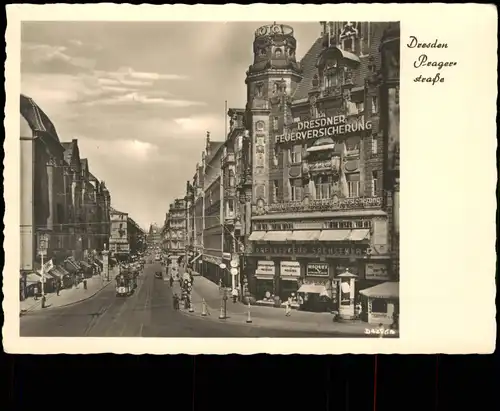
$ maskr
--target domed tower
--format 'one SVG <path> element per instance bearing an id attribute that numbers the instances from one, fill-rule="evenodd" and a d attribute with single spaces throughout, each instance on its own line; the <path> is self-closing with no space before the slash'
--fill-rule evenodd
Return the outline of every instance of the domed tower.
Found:
<path id="1" fill-rule="evenodd" d="M 287 108 L 291 101 L 290 96 L 302 78 L 300 67 L 296 60 L 296 50 L 297 44 L 292 27 L 285 25 L 273 23 L 256 29 L 253 43 L 254 59 L 246 74 L 247 96 L 247 124 L 251 145 L 253 184 L 252 204 L 255 212 L 259 214 L 264 212 L 267 204 L 272 201 L 269 188 L 269 182 L 279 170 L 274 147 L 275 135 L 283 134 L 283 130 Z"/>

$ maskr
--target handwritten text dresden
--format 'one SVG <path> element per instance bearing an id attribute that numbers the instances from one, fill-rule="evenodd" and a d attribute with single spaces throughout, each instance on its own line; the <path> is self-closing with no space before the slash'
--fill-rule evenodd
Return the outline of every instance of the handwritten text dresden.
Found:
<path id="1" fill-rule="evenodd" d="M 431 83 L 431 85 L 435 85 L 437 83 L 444 83 L 445 78 L 440 71 L 446 68 L 457 66 L 457 62 L 453 61 L 432 60 L 427 53 L 421 53 L 413 63 L 414 68 L 419 69 L 431 68 L 436 70 L 433 75 L 421 74 L 418 77 L 414 78 L 414 82 L 421 83 Z M 421 42 L 414 36 L 410 36 L 407 47 L 411 49 L 448 49 L 448 43 L 440 43 L 437 39 L 432 42 Z"/>

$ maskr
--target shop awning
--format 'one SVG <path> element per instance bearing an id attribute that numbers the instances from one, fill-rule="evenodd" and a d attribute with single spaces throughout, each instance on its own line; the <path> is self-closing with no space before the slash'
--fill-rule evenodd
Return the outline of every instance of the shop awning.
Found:
<path id="1" fill-rule="evenodd" d="M 257 273 L 253 276 L 257 279 L 262 280 L 271 280 L 271 282 L 274 278 L 274 274 L 257 274 Z"/>
<path id="2" fill-rule="evenodd" d="M 308 284 L 304 284 L 298 289 L 298 293 L 300 293 L 319 294 L 321 296 L 328 296 L 327 288 L 323 285 Z"/>
<path id="3" fill-rule="evenodd" d="M 262 241 L 271 242 L 285 242 L 291 237 L 292 233 L 291 231 L 267 231 Z"/>
<path id="4" fill-rule="evenodd" d="M 373 298 L 392 299 L 399 298 L 399 282 L 385 282 L 383 283 L 360 291 L 360 295 L 361 294 L 369 298 Z"/>
<path id="5" fill-rule="evenodd" d="M 300 230 L 296 231 L 293 231 L 291 237 L 287 239 L 290 241 L 295 241 L 299 242 L 306 241 L 318 241 L 320 236 L 320 231 L 318 230 Z"/>
<path id="6" fill-rule="evenodd" d="M 91 265 L 85 261 L 83 261 L 83 260 L 79 262 L 79 265 L 85 269 L 87 269 L 91 268 Z"/>
<path id="7" fill-rule="evenodd" d="M 368 240 L 370 237 L 370 230 L 368 229 L 354 229 L 353 231 L 352 229 L 349 238 L 350 241 L 359 241 Z"/>
<path id="8" fill-rule="evenodd" d="M 51 275 L 58 278 L 61 278 L 65 275 L 57 268 L 59 267 L 54 267 L 50 272 Z"/>
<path id="9" fill-rule="evenodd" d="M 202 257 L 203 253 L 200 253 L 190 261 L 191 265 L 193 263 L 201 257 Z"/>
<path id="10" fill-rule="evenodd" d="M 334 144 L 322 144 L 324 145 L 319 145 L 310 147 L 305 151 L 309 152 L 313 152 L 330 150 L 334 150 L 336 145 Z"/>
<path id="11" fill-rule="evenodd" d="M 266 234 L 266 232 L 264 231 L 254 231 L 250 234 L 249 239 L 249 241 L 262 241 L 262 240 Z"/>
<path id="12" fill-rule="evenodd" d="M 338 241 L 348 241 L 350 236 L 351 230 L 322 230 L 319 239 L 319 241 L 331 242 Z"/>
<path id="13" fill-rule="evenodd" d="M 26 275 L 26 280 L 28 284 L 35 284 L 39 282 L 41 282 L 41 277 L 38 275 L 34 273 L 30 273 Z"/>
<path id="14" fill-rule="evenodd" d="M 57 268 L 63 275 L 69 275 L 70 273 L 62 266 L 58 265 Z"/>
<path id="15" fill-rule="evenodd" d="M 66 261 L 65 259 L 65 269 L 70 273 L 74 273 L 80 270 L 80 268 L 77 263 L 71 260 L 67 259 Z"/>

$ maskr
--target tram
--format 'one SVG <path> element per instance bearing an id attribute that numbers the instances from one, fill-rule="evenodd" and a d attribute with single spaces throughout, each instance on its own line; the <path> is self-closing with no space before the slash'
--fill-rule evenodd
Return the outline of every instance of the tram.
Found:
<path id="1" fill-rule="evenodd" d="M 134 291 L 137 287 L 137 276 L 132 272 L 123 272 L 118 274 L 116 278 L 116 296 L 130 296 Z"/>

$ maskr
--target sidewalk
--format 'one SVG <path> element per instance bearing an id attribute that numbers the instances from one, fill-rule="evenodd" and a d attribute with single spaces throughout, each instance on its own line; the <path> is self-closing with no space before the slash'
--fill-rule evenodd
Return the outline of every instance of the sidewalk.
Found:
<path id="1" fill-rule="evenodd" d="M 110 280 L 109 282 L 100 275 L 96 275 L 87 279 L 87 290 L 84 290 L 83 283 L 79 283 L 77 287 L 73 287 L 69 289 L 61 289 L 58 297 L 56 292 L 46 294 L 46 309 L 51 308 L 56 308 L 74 304 L 91 298 L 108 285 L 111 284 L 118 270 L 112 270 L 110 273 Z M 35 300 L 34 297 L 30 297 L 20 302 L 20 309 L 21 313 L 25 313 L 42 310 L 41 305 L 41 299 Z"/>
<path id="2" fill-rule="evenodd" d="M 250 306 L 250 313 L 251 321 L 250 326 L 278 329 L 356 334 L 363 335 L 366 329 L 374 328 L 374 326 L 363 322 L 345 323 L 333 322 L 333 315 L 329 313 L 316 313 L 293 310 L 289 317 L 285 316 L 285 309 L 261 306 Z M 201 316 L 203 308 L 202 299 L 205 299 L 208 314 L 205 318 L 217 321 L 222 321 L 230 323 L 247 324 L 248 316 L 248 307 L 239 302 L 233 303 L 229 292 L 226 308 L 226 319 L 220 320 L 219 315 L 221 311 L 221 292 L 217 285 L 203 277 L 197 276 L 194 280 L 192 297 L 194 311 L 189 315 Z M 176 282 L 174 286 L 175 292 L 180 293 L 180 285 Z"/>

